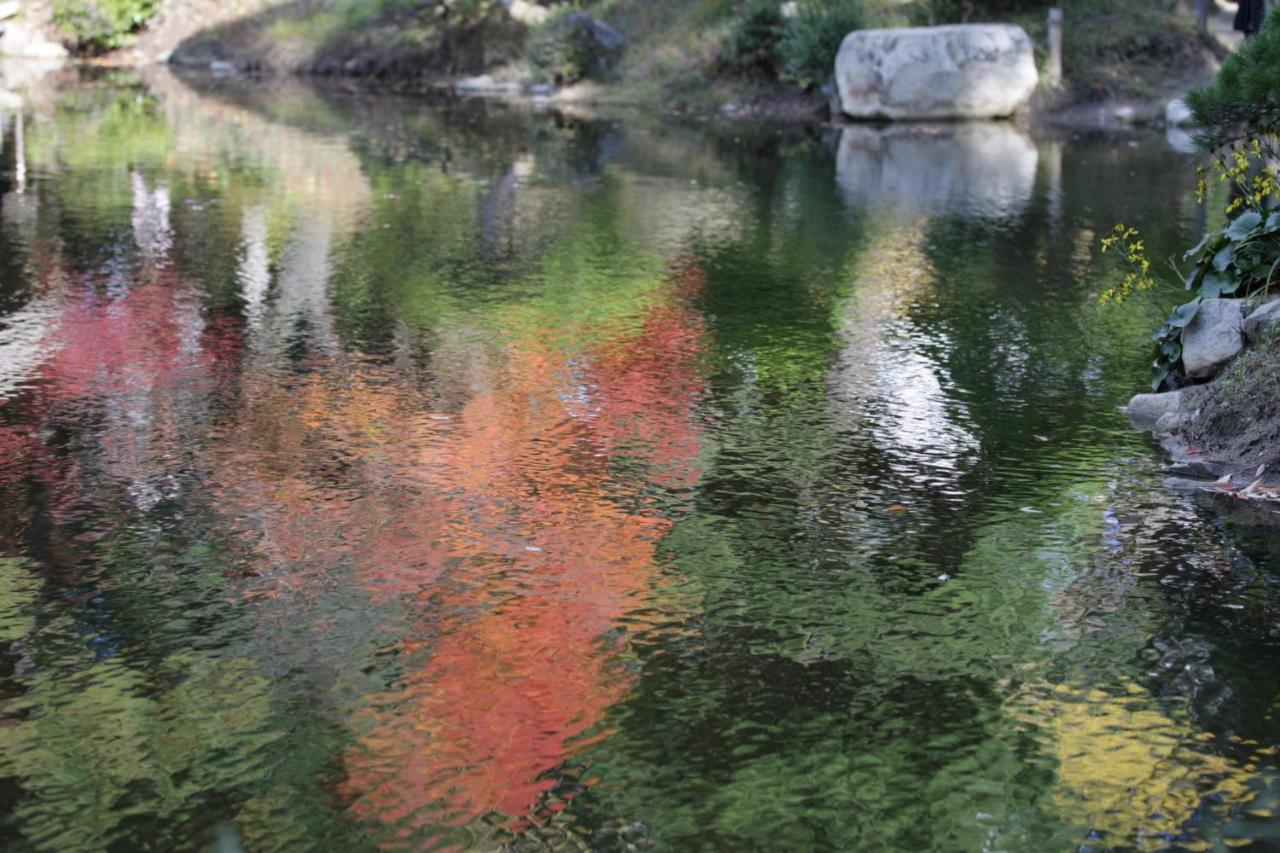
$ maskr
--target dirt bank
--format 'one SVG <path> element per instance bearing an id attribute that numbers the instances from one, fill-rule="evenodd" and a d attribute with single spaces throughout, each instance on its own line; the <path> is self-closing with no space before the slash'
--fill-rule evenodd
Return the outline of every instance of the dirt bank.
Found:
<path id="1" fill-rule="evenodd" d="M 1186 389 L 1182 410 L 1196 413 L 1163 438 L 1184 455 L 1220 465 L 1224 473 L 1231 473 L 1233 485 L 1246 486 L 1255 479 L 1259 467 L 1265 467 L 1265 483 L 1280 484 L 1280 350 L 1274 340 L 1246 351 L 1207 384 Z"/>

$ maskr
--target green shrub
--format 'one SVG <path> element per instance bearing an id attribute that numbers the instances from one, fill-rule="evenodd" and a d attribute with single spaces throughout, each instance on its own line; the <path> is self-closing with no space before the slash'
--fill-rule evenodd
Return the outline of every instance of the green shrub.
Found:
<path id="1" fill-rule="evenodd" d="M 1275 130 L 1280 124 L 1280 15 L 1273 13 L 1267 16 L 1260 32 L 1225 60 L 1214 82 L 1209 86 L 1189 92 L 1187 102 L 1198 124 L 1205 129 L 1204 144 L 1210 148 L 1218 148 L 1232 137 L 1250 129 L 1257 131 Z"/>
<path id="2" fill-rule="evenodd" d="M 1219 181 L 1229 184 L 1232 200 L 1227 209 L 1228 221 L 1222 228 L 1206 233 L 1200 243 L 1182 257 L 1192 265 L 1186 274 L 1176 269 L 1192 299 L 1174 308 L 1166 321 L 1154 334 L 1155 352 L 1151 387 L 1157 390 L 1176 379 L 1182 357 L 1181 337 L 1184 328 L 1193 320 L 1204 300 L 1221 297 L 1248 298 L 1271 296 L 1273 285 L 1280 285 L 1280 212 L 1275 206 L 1280 200 L 1280 175 L 1272 165 L 1280 156 L 1274 136 L 1249 135 L 1214 152 L 1212 167 L 1202 165 L 1196 194 L 1202 202 L 1207 194 L 1210 173 L 1217 173 Z M 1150 289 L 1155 283 L 1142 241 L 1136 229 L 1117 224 L 1112 235 L 1102 240 L 1102 252 L 1113 250 L 1127 261 L 1131 269 L 1120 286 L 1102 294 L 1102 302 L 1122 301 L 1135 291 Z"/>
<path id="3" fill-rule="evenodd" d="M 757 0 L 748 5 L 734 22 L 721 50 L 720 63 L 724 70 L 742 75 L 784 80 L 807 88 L 819 84 L 832 74 L 835 57 L 844 38 L 849 32 L 864 27 L 866 18 L 859 0 L 800 0 L 796 13 L 791 19 L 784 17 L 776 0 Z"/>
<path id="4" fill-rule="evenodd" d="M 118 48 L 127 43 L 131 35 L 146 24 L 156 12 L 161 0 L 55 0 L 53 7 L 53 18 L 56 25 L 74 41 L 74 47 L 81 52 L 96 53 Z"/>
<path id="5" fill-rule="evenodd" d="M 626 38 L 618 31 L 588 14 L 580 12 L 560 13 L 537 30 L 529 39 L 526 46 L 526 54 L 532 68 L 544 79 L 552 80 L 559 84 L 569 84 L 585 79 L 605 79 L 611 74 L 626 46 Z"/>
<path id="6" fill-rule="evenodd" d="M 781 68 L 779 46 L 782 39 L 786 22 L 780 11 L 779 3 L 768 0 L 757 0 L 748 5 L 744 11 L 735 18 L 720 51 L 719 62 L 722 70 L 732 74 L 773 79 L 777 77 Z"/>
<path id="7" fill-rule="evenodd" d="M 1152 384 L 1157 389 L 1171 381 L 1181 360 L 1181 332 L 1196 315 L 1203 300 L 1221 296 L 1244 297 L 1270 296 L 1274 285 L 1280 285 L 1280 176 L 1274 164 L 1280 161 L 1280 64 L 1280 15 L 1269 14 L 1261 31 L 1224 62 L 1212 85 L 1192 91 L 1186 99 L 1201 130 L 1200 144 L 1211 153 L 1212 164 L 1200 167 L 1197 194 L 1202 203 L 1207 194 L 1210 174 L 1229 185 L 1231 198 L 1226 226 L 1206 234 L 1200 243 L 1183 257 L 1193 265 L 1182 278 L 1193 299 L 1177 307 L 1154 337 L 1157 349 Z"/>
<path id="8" fill-rule="evenodd" d="M 861 3 L 856 0 L 802 0 L 795 16 L 787 21 L 778 49 L 783 62 L 783 78 L 806 88 L 820 84 L 833 73 L 835 59 L 844 38 L 851 32 L 865 27 L 866 19 Z"/>

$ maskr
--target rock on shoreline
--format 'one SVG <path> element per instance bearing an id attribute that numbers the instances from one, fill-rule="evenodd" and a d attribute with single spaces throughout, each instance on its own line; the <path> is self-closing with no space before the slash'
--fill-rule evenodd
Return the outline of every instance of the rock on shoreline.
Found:
<path id="1" fill-rule="evenodd" d="M 1280 482 L 1280 354 L 1275 345 L 1280 334 L 1280 299 L 1257 307 L 1242 299 L 1205 300 L 1193 322 L 1183 331 L 1184 360 L 1190 377 L 1209 380 L 1174 391 L 1136 394 L 1125 409 L 1136 429 L 1152 430 L 1171 458 L 1169 485 L 1178 488 L 1201 488 L 1227 474 L 1231 479 L 1215 488 L 1238 494 L 1255 481 L 1265 487 Z"/>

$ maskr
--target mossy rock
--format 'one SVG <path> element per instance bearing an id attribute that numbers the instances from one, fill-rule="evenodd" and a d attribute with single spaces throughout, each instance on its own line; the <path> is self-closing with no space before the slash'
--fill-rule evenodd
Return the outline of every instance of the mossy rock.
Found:
<path id="1" fill-rule="evenodd" d="M 612 73 L 626 48 L 628 39 L 621 32 L 586 13 L 574 12 L 554 17 L 530 39 L 528 51 L 530 63 L 539 76 L 561 85 L 573 83 L 585 79 L 606 79 Z"/>

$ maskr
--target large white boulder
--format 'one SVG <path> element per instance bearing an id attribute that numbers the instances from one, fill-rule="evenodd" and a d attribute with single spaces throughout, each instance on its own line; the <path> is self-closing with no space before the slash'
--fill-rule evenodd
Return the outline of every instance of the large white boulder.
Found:
<path id="1" fill-rule="evenodd" d="M 836 59 L 835 76 L 843 113 L 856 118 L 918 119 L 1007 117 L 1026 103 L 1039 82 L 1030 39 L 1021 27 L 1004 24 L 976 24 L 918 28 L 861 30 L 846 35 Z"/>
<path id="2" fill-rule="evenodd" d="M 1221 367 L 1238 354 L 1244 345 L 1243 324 L 1246 302 L 1242 299 L 1229 299 L 1214 298 L 1203 300 L 1194 318 L 1182 331 L 1181 339 L 1183 364 L 1188 376 L 1192 378 L 1206 378 L 1215 375 Z"/>

